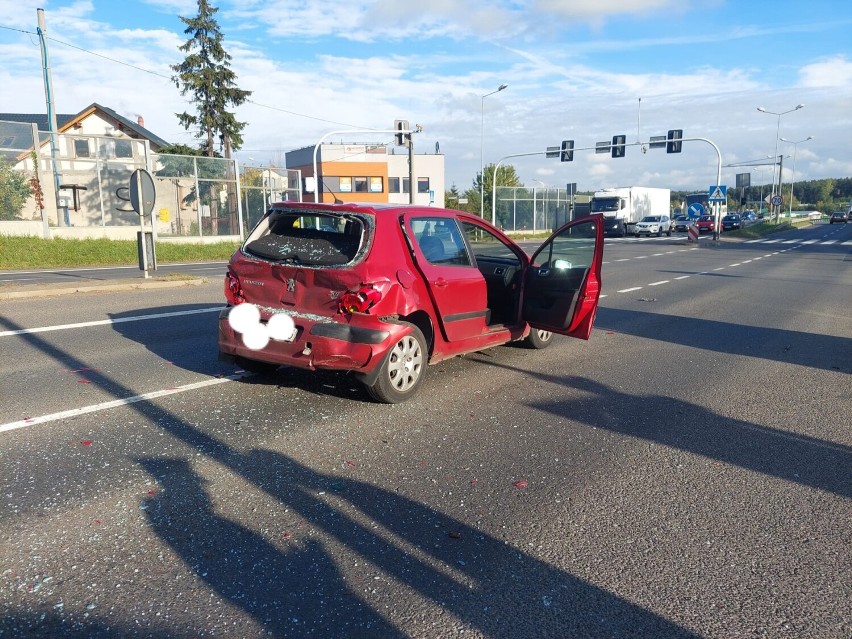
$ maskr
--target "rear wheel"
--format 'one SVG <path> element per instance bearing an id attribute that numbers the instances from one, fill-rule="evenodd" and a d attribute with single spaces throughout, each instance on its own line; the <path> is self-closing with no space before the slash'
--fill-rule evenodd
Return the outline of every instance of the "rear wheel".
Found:
<path id="1" fill-rule="evenodd" d="M 414 396 L 417 392 L 425 374 L 427 362 L 427 347 L 425 339 L 421 331 L 414 324 L 402 323 L 412 329 L 411 333 L 403 337 L 390 349 L 381 365 L 378 377 L 374 383 L 366 387 L 371 396 L 382 403 L 393 404 L 404 402 Z"/>
<path id="2" fill-rule="evenodd" d="M 525 340 L 525 343 L 530 347 L 536 349 L 541 349 L 546 348 L 552 344 L 553 340 L 553 333 L 548 331 L 532 328 L 529 334 Z"/>

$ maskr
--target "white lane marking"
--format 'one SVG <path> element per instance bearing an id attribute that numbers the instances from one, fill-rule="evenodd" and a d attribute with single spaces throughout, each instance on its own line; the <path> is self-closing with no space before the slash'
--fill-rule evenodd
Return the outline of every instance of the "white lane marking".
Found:
<path id="1" fill-rule="evenodd" d="M 713 269 L 714 273 L 716 271 L 720 271 L 725 269 L 725 267 L 720 267 Z"/>
<path id="2" fill-rule="evenodd" d="M 690 275 L 683 275 L 675 278 L 675 280 L 682 280 L 691 277 Z"/>
<path id="3" fill-rule="evenodd" d="M 816 243 L 820 240 L 806 240 L 800 243 L 807 245 Z"/>
<path id="4" fill-rule="evenodd" d="M 650 256 L 637 256 L 633 259 L 645 259 Z"/>
<path id="5" fill-rule="evenodd" d="M 669 280 L 665 280 L 661 281 L 655 282 L 649 284 L 649 286 L 657 286 L 662 284 L 669 283 Z"/>
<path id="6" fill-rule="evenodd" d="M 241 373 L 189 384 L 183 386 L 151 392 L 131 397 L 78 408 L 12 422 L 0 425 L 0 433 L 40 424 L 124 406 L 139 402 L 228 382 L 240 379 L 245 376 Z"/>
<path id="7" fill-rule="evenodd" d="M 834 244 L 839 241 L 837 240 L 828 240 L 822 242 L 822 245 L 830 245 Z"/>
<path id="8" fill-rule="evenodd" d="M 731 264 L 728 266 L 733 267 L 739 266 L 742 264 L 740 263 L 733 263 L 735 264 Z"/>
<path id="9" fill-rule="evenodd" d="M 619 293 L 625 293 L 634 291 L 639 290 L 643 287 L 639 286 L 638 287 L 634 287 L 620 290 L 616 291 Z"/>
<path id="10" fill-rule="evenodd" d="M 762 243 L 767 244 L 772 244 L 780 241 L 777 239 L 773 239 L 775 240 L 767 240 Z M 794 239 L 793 241 L 795 241 Z"/>
<path id="11" fill-rule="evenodd" d="M 24 334 L 29 334 L 95 326 L 147 320 L 221 311 L 223 307 L 199 309 L 186 311 L 172 312 L 138 316 L 93 321 L 70 324 L 39 327 L 34 328 L 4 331 L 0 332 L 0 337 Z"/>
<path id="12" fill-rule="evenodd" d="M 629 258 L 621 258 L 614 261 L 619 262 L 629 261 L 631 259 Z"/>

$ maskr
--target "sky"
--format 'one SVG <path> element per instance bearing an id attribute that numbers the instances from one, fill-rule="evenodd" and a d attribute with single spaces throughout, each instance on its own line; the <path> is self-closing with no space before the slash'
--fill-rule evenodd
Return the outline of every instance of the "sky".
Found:
<path id="1" fill-rule="evenodd" d="M 242 164 L 283 166 L 286 151 L 315 145 L 320 139 L 348 143 L 392 143 L 395 119 L 423 126 L 414 137 L 415 152 L 444 154 L 447 188 L 471 189 L 482 164 L 512 165 L 524 185 L 562 188 L 573 182 L 579 191 L 633 185 L 702 191 L 715 184 L 721 162 L 721 183 L 733 188 L 737 174 L 750 173 L 752 185 L 772 182 L 774 156 L 783 156 L 783 181 L 852 177 L 852 3 L 843 0 L 431 0 L 211 0 L 239 88 L 252 92 L 248 102 L 235 109 L 237 119 L 246 123 L 243 146 L 235 154 Z M 133 120 L 143 115 L 146 127 L 166 141 L 197 146 L 197 139 L 181 126 L 175 114 L 195 110 L 170 79 L 185 54 L 178 49 L 187 39 L 180 16 L 195 17 L 197 0 L 0 0 L 0 112 L 46 113 L 45 92 L 37 30 L 37 8 L 43 8 L 56 113 L 76 113 L 95 101 Z M 681 129 L 686 140 L 679 155 L 646 146 L 651 136 L 664 136 L 669 129 Z M 629 145 L 621 159 L 593 151 L 595 145 L 624 134 Z M 576 149 L 572 163 L 545 157 L 546 150 L 573 139 Z M 727 164 L 769 163 L 751 168 Z"/>

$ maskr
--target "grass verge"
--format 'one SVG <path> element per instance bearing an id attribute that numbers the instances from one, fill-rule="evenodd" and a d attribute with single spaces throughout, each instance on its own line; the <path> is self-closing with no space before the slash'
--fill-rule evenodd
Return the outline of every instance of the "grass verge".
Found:
<path id="1" fill-rule="evenodd" d="M 0 270 L 11 270 L 100 266 L 121 266 L 138 264 L 137 242 L 130 240 L 86 239 L 82 240 L 57 238 L 46 240 L 41 238 L 0 236 Z M 222 242 L 211 244 L 191 243 L 183 244 L 162 242 L 156 245 L 157 263 L 194 262 L 227 260 L 238 246 L 232 242 Z"/>

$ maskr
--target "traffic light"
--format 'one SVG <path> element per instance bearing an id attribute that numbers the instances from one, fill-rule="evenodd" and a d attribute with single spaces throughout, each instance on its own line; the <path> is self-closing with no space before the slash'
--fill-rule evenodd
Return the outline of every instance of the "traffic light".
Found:
<path id="1" fill-rule="evenodd" d="M 667 132 L 666 153 L 680 153 L 682 149 L 682 143 L 683 131 L 678 129 L 679 130 L 670 130 Z"/>
<path id="2" fill-rule="evenodd" d="M 613 158 L 624 157 L 626 148 L 625 146 L 626 142 L 626 135 L 614 135 L 612 139 L 611 155 Z"/>
<path id="3" fill-rule="evenodd" d="M 410 146 L 410 139 L 411 141 L 410 133 L 402 133 L 409 130 L 409 122 L 405 120 L 394 120 L 394 130 L 398 132 L 395 135 L 395 142 L 397 146 L 403 146 L 407 147 Z"/>
<path id="4" fill-rule="evenodd" d="M 563 140 L 561 146 L 561 154 L 560 158 L 562 162 L 566 162 L 573 161 L 574 140 Z"/>

